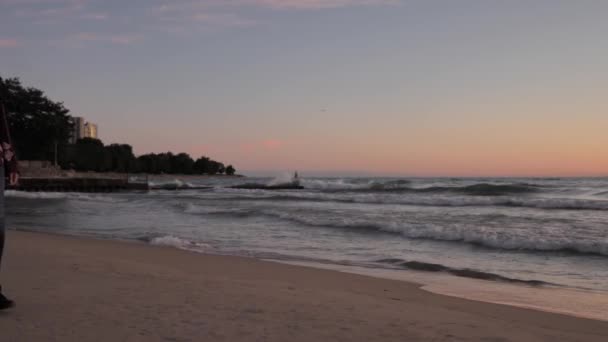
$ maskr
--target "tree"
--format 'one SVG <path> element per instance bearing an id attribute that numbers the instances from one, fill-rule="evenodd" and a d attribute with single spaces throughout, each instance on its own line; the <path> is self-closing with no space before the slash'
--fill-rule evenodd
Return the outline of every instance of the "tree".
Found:
<path id="1" fill-rule="evenodd" d="M 230 176 L 234 175 L 236 171 L 234 167 L 231 165 L 229 165 L 227 166 L 225 171 L 226 175 L 230 175 Z"/>
<path id="2" fill-rule="evenodd" d="M 209 172 L 211 160 L 207 157 L 202 156 L 194 162 L 194 172 L 198 174 L 208 174 Z"/>
<path id="3" fill-rule="evenodd" d="M 186 153 L 174 154 L 170 152 L 157 154 L 151 153 L 135 158 L 131 145 L 123 144 L 112 144 L 106 147 L 100 140 L 88 138 L 80 139 L 74 144 L 69 143 L 74 126 L 68 109 L 60 102 L 55 102 L 46 97 L 43 91 L 32 87 L 24 87 L 18 78 L 0 78 L 0 100 L 5 106 L 10 127 L 18 156 L 21 160 L 54 160 L 57 147 L 59 164 L 64 168 L 73 168 L 80 171 L 119 172 L 143 172 L 155 174 L 161 173 L 204 174 L 221 174 L 228 171 L 223 164 L 204 156 L 195 161 Z"/>
<path id="4" fill-rule="evenodd" d="M 154 154 L 147 154 L 138 157 L 137 160 L 139 168 L 138 171 L 141 172 L 155 174 L 160 173 L 160 171 L 158 171 L 156 155 Z"/>
<path id="5" fill-rule="evenodd" d="M 223 164 L 219 162 L 212 160 L 211 160 L 209 164 L 209 168 L 207 173 L 213 175 L 220 174 L 224 172 L 225 168 Z"/>
<path id="6" fill-rule="evenodd" d="M 31 87 L 27 88 L 23 86 L 18 78 L 10 78 L 4 79 L 0 76 L 0 101 L 4 102 L 13 139 L 19 158 L 25 160 L 53 160 L 56 144 L 62 152 L 70 139 L 73 124 L 72 119 L 68 114 L 69 110 L 64 107 L 63 103 L 50 100 L 41 90 Z"/>
<path id="7" fill-rule="evenodd" d="M 133 150 L 131 146 L 126 144 L 112 144 L 105 147 L 106 153 L 108 153 L 110 157 L 111 161 L 110 170 L 116 172 L 132 172 L 136 171 L 136 159 L 133 153 Z"/>
<path id="8" fill-rule="evenodd" d="M 171 166 L 173 173 L 186 174 L 192 174 L 194 171 L 194 166 L 195 162 L 188 154 L 184 153 L 180 153 L 173 156 L 171 160 Z"/>
<path id="9" fill-rule="evenodd" d="M 102 172 L 111 170 L 112 166 L 112 160 L 111 155 L 105 148 L 102 142 L 98 139 L 86 138 L 77 140 L 76 144 L 69 147 L 66 153 L 66 158 L 62 160 L 62 166 L 65 167 L 73 168 L 80 171 L 97 171 Z"/>

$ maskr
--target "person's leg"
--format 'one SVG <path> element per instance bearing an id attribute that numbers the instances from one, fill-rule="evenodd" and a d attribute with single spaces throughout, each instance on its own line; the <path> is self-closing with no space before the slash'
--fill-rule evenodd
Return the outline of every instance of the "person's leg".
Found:
<path id="1" fill-rule="evenodd" d="M 5 240 L 5 227 L 4 194 L 4 168 L 0 164 L 0 268 L 1 270 L 2 257 Z M 0 285 L 0 310 L 8 308 L 14 306 L 14 302 L 8 299 L 2 294 L 2 289 Z"/>
<path id="2" fill-rule="evenodd" d="M 3 165 L 0 165 L 0 270 L 1 270 L 3 250 L 5 241 L 5 215 L 4 200 L 5 180 L 4 176 L 5 174 Z"/>
<path id="3" fill-rule="evenodd" d="M 5 241 L 5 218 L 4 197 L 5 184 L 4 171 L 4 166 L 0 165 L 0 270 L 1 270 L 3 250 Z"/>
<path id="4" fill-rule="evenodd" d="M 4 219 L 2 216 L 0 219 L 0 268 L 1 270 L 2 259 L 4 244 L 5 240 L 4 223 Z M 0 287 L 0 293 L 1 291 L 1 285 Z M 1 198 L 3 196 L 1 195 L 0 195 Z"/>

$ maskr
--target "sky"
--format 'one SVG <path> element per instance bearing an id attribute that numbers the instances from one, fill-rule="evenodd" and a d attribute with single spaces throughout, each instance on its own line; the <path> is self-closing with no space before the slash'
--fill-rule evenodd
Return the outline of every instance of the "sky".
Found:
<path id="1" fill-rule="evenodd" d="M 0 77 L 19 77 L 25 85 L 43 89 L 53 100 L 62 101 L 72 114 L 98 124 L 103 143 L 129 143 L 137 154 L 153 152 L 187 152 L 196 158 L 204 154 L 251 174 L 289 170 L 318 175 L 467 176 L 608 176 L 608 1 L 597 0 L 233 0 L 0 0 Z"/>

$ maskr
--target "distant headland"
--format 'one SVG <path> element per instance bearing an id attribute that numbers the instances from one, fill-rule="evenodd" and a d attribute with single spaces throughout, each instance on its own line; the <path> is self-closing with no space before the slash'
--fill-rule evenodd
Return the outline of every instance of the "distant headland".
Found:
<path id="1" fill-rule="evenodd" d="M 234 165 L 228 165 L 205 156 L 194 159 L 186 153 L 151 153 L 138 156 L 134 155 L 132 146 L 125 144 L 114 144 L 106 145 L 98 138 L 98 124 L 87 122 L 81 117 L 73 117 L 62 102 L 56 102 L 48 98 L 42 90 L 23 86 L 18 78 L 0 78 L 0 106 L 4 106 L 18 158 L 24 161 L 50 162 L 54 168 L 76 172 L 121 173 L 141 173 L 157 175 L 165 174 L 176 175 L 237 175 Z"/>

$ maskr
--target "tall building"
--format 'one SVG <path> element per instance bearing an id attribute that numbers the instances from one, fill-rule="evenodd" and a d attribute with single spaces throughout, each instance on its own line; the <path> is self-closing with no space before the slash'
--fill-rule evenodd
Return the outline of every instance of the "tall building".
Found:
<path id="1" fill-rule="evenodd" d="M 71 139 L 71 143 L 76 143 L 80 139 L 85 138 L 89 138 L 98 139 L 98 125 L 90 122 L 86 122 L 83 117 L 73 117 L 74 125 Z"/>
<path id="2" fill-rule="evenodd" d="M 98 129 L 97 124 L 92 124 L 94 123 L 87 122 L 84 127 L 84 137 L 96 139 L 98 139 Z"/>
<path id="3" fill-rule="evenodd" d="M 85 122 L 84 118 L 80 117 L 74 117 L 74 125 L 72 134 L 71 143 L 76 143 L 76 141 L 84 137 L 85 137 Z"/>

